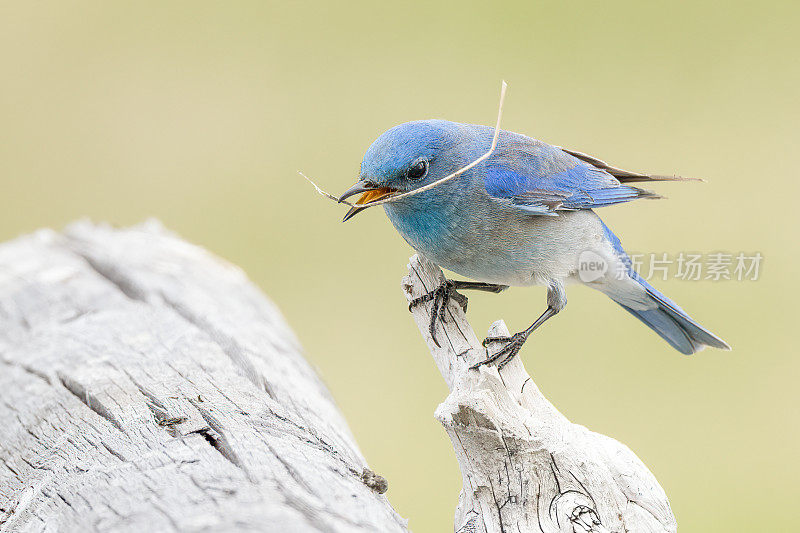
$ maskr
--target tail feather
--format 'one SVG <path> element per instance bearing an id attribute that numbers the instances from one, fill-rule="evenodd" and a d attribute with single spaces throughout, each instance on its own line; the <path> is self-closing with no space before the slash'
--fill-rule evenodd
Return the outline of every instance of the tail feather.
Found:
<path id="1" fill-rule="evenodd" d="M 671 345 L 680 352 L 689 355 L 701 350 L 706 346 L 727 350 L 732 349 L 726 342 L 703 327 L 694 320 L 676 304 L 658 291 L 633 271 L 633 279 L 643 286 L 657 307 L 651 309 L 641 310 L 633 309 L 623 304 L 620 305 L 652 329 Z"/>
<path id="2" fill-rule="evenodd" d="M 628 276 L 644 289 L 653 306 L 643 310 L 633 308 L 620 301 L 621 297 L 610 290 L 607 294 L 629 312 L 653 330 L 672 346 L 683 354 L 690 355 L 701 350 L 706 346 L 727 350 L 731 349 L 729 345 L 719 337 L 704 328 L 694 320 L 674 302 L 658 291 L 638 274 L 632 267 L 632 263 L 623 248 L 620 241 L 607 226 L 603 224 L 605 234 L 617 255 L 626 267 Z"/>

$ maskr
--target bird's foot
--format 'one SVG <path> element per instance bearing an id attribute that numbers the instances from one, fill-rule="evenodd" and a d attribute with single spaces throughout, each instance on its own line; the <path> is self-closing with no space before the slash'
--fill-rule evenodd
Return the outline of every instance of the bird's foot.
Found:
<path id="1" fill-rule="evenodd" d="M 498 370 L 503 368 L 507 364 L 517 355 L 529 336 L 530 332 L 526 330 L 515 334 L 511 336 L 505 336 L 487 337 L 482 343 L 485 348 L 489 343 L 502 342 L 506 342 L 505 346 L 495 353 L 489 356 L 485 359 L 473 365 L 470 369 L 477 369 L 481 366 L 487 364 L 500 360 L 497 365 Z"/>
<path id="2" fill-rule="evenodd" d="M 435 333 L 435 327 L 437 318 L 444 322 L 448 302 L 452 299 L 461 307 L 464 312 L 467 310 L 468 298 L 462 294 L 456 291 L 456 282 L 449 280 L 445 280 L 442 284 L 432 291 L 410 301 L 409 306 L 409 311 L 420 304 L 433 300 L 433 305 L 429 327 L 430 334 L 437 347 L 440 346 Z"/>

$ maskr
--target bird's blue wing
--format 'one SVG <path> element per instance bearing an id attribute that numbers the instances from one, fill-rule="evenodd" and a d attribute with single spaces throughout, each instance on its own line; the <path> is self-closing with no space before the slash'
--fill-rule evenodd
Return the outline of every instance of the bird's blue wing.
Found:
<path id="1" fill-rule="evenodd" d="M 484 164 L 485 172 L 485 186 L 489 195 L 495 198 L 509 200 L 521 210 L 538 215 L 556 215 L 558 211 L 569 210 L 590 209 L 612 205 L 645 197 L 653 198 L 659 196 L 651 192 L 621 184 L 619 180 L 604 170 L 577 158 L 559 148 L 519 135 L 503 135 L 494 153 Z"/>

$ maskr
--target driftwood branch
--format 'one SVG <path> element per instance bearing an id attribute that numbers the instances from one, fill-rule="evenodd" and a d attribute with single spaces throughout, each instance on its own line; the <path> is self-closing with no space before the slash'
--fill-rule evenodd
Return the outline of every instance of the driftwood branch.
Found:
<path id="1" fill-rule="evenodd" d="M 384 498 L 385 482 L 369 470 L 345 422 L 326 389 L 302 355 L 299 345 L 277 310 L 237 268 L 180 239 L 153 223 L 123 231 L 79 222 L 62 234 L 47 230 L 0 245 L 0 532 L 164 531 L 401 532 L 408 528 Z"/>
<path id="2" fill-rule="evenodd" d="M 435 412 L 451 439 L 463 478 L 463 485 L 455 517 L 455 531 L 460 532 L 620 532 L 676 532 L 676 524 L 665 493 L 651 473 L 629 448 L 615 440 L 570 422 L 544 397 L 525 370 L 519 356 L 499 371 L 493 364 L 473 371 L 469 367 L 488 355 L 456 303 L 449 304 L 444 325 L 437 325 L 441 349 L 435 345 L 428 331 L 432 303 L 415 307 L 413 316 L 451 393 Z M 444 279 L 440 269 L 423 258 L 414 255 L 410 261 L 409 274 L 402 282 L 408 300 L 431 291 Z M 500 320 L 491 327 L 489 335 L 509 335 L 505 324 Z"/>

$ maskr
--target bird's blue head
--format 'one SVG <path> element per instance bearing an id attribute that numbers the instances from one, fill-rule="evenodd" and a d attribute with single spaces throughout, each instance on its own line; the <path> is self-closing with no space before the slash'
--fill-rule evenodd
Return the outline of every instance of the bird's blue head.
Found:
<path id="1" fill-rule="evenodd" d="M 394 127 L 382 134 L 368 149 L 361 163 L 359 181 L 340 197 L 340 201 L 357 194 L 362 193 L 356 204 L 344 217 L 345 221 L 370 206 L 370 203 L 419 188 L 448 175 L 462 166 L 462 160 L 456 147 L 469 137 L 469 130 L 465 125 L 441 120 L 426 120 L 405 123 Z M 402 202 L 429 195 L 427 191 L 418 195 L 397 201 Z"/>

